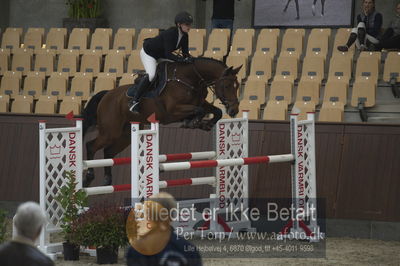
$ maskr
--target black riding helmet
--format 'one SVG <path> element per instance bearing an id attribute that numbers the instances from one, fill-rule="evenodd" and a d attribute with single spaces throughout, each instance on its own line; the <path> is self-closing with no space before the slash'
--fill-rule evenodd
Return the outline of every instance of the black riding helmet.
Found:
<path id="1" fill-rule="evenodd" d="M 193 23 L 193 19 L 192 15 L 185 11 L 178 13 L 175 18 L 175 24 L 191 24 Z"/>

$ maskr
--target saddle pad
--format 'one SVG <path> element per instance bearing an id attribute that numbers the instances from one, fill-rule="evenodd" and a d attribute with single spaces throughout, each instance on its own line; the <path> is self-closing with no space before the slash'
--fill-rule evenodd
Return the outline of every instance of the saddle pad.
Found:
<path id="1" fill-rule="evenodd" d="M 170 62 L 164 61 L 160 63 L 159 63 L 157 67 L 157 70 L 156 75 L 149 88 L 146 93 L 141 97 L 145 98 L 154 98 L 160 95 L 164 89 L 166 85 L 167 81 L 167 68 Z M 135 84 L 132 85 L 132 88 L 129 88 L 128 91 L 130 95 L 128 96 L 134 95 L 136 91 L 138 80 L 142 78 L 144 74 L 139 74 L 138 78 L 135 80 Z"/>

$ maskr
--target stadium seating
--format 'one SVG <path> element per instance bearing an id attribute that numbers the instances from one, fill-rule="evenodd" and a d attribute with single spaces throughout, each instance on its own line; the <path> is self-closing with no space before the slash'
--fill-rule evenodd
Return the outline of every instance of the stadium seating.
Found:
<path id="1" fill-rule="evenodd" d="M 47 35 L 46 41 L 45 48 L 54 50 L 58 53 L 62 50 L 66 48 L 67 29 L 65 28 L 50 28 L 50 29 Z"/>
<path id="2" fill-rule="evenodd" d="M 144 67 L 141 61 L 140 55 L 140 51 L 139 50 L 136 50 L 132 51 L 128 59 L 127 72 L 128 73 L 136 73 L 144 70 Z"/>
<path id="3" fill-rule="evenodd" d="M 1 80 L 0 89 L 0 94 L 3 95 L 8 95 L 12 98 L 13 98 L 19 94 L 22 82 L 22 73 L 17 71 L 6 71 L 3 76 Z"/>
<path id="4" fill-rule="evenodd" d="M 324 61 L 325 61 L 323 57 L 309 55 L 304 58 L 303 64 L 301 80 L 315 80 L 319 82 L 320 85 L 323 79 L 324 81 Z"/>
<path id="5" fill-rule="evenodd" d="M 6 48 L 12 50 L 20 47 L 21 42 L 22 28 L 20 32 L 18 29 L 15 29 L 7 28 L 2 37 L 1 48 Z"/>
<path id="6" fill-rule="evenodd" d="M 126 55 L 128 55 L 133 49 L 133 43 L 135 36 L 136 30 L 133 28 L 119 28 L 117 32 L 114 37 L 114 40 L 112 48 L 114 50 L 118 50 L 125 51 Z"/>
<path id="7" fill-rule="evenodd" d="M 54 96 L 41 95 L 36 103 L 34 113 L 39 114 L 56 114 L 57 102 L 57 98 L 58 97 Z"/>
<path id="8" fill-rule="evenodd" d="M 29 49 L 17 48 L 18 49 L 14 49 L 14 54 L 12 60 L 11 70 L 14 71 L 18 71 L 22 72 L 23 75 L 26 75 L 31 69 L 33 57 L 33 51 Z"/>
<path id="9" fill-rule="evenodd" d="M 376 113 L 384 112 L 386 105 L 396 105 L 396 99 L 386 98 L 393 96 L 385 92 L 400 81 L 400 53 L 396 51 L 372 52 L 358 52 L 353 46 L 345 53 L 337 51 L 337 46 L 345 44 L 350 34 L 351 29 L 344 28 L 336 29 L 323 28 L 303 29 L 253 29 L 237 28 L 232 36 L 232 43 L 229 47 L 231 32 L 227 29 L 215 29 L 208 34 L 205 29 L 190 29 L 189 52 L 194 56 L 204 56 L 224 60 L 228 66 L 243 66 L 237 77 L 241 84 L 241 106 L 251 109 L 251 118 L 258 119 L 286 120 L 288 112 L 300 110 L 305 118 L 305 111 L 317 110 L 317 120 L 327 122 L 344 122 L 351 116 L 351 121 L 355 121 L 355 108 L 380 106 L 372 111 Z M 89 29 L 76 29 L 69 34 L 66 28 L 50 28 L 46 36 L 44 28 L 15 28 L 9 27 L 1 34 L 0 67 L 0 112 L 6 112 L 16 110 L 23 113 L 52 114 L 65 112 L 69 109 L 78 112 L 82 106 L 94 93 L 127 84 L 133 84 L 138 72 L 144 70 L 140 57 L 140 49 L 145 38 L 152 37 L 159 33 L 159 29 L 117 28 L 114 38 L 112 28 L 98 28 L 90 35 Z M 206 100 L 220 106 L 219 102 L 210 90 Z M 49 110 L 45 110 L 46 100 L 45 96 L 56 100 L 55 105 L 50 104 Z M 83 76 L 90 81 L 78 82 Z M 323 98 L 319 98 L 319 93 L 323 93 Z M 19 96 L 32 96 L 23 99 Z M 26 104 L 32 99 L 32 104 Z"/>
<path id="10" fill-rule="evenodd" d="M 115 88 L 116 84 L 116 77 L 115 73 L 100 73 L 95 82 L 94 90 L 94 94 L 104 90 L 111 90 Z"/>
<path id="11" fill-rule="evenodd" d="M 205 29 L 191 29 L 189 33 L 189 52 L 192 56 L 197 57 L 203 55 L 204 51 L 205 33 Z"/>
<path id="12" fill-rule="evenodd" d="M 262 29 L 259 34 L 257 39 L 256 50 L 255 54 L 259 53 L 268 54 L 272 59 L 276 56 L 278 48 L 278 41 L 280 32 L 279 29 Z"/>
<path id="13" fill-rule="evenodd" d="M 82 57 L 81 61 L 80 72 L 92 73 L 94 77 L 98 77 L 97 76 L 100 71 L 101 64 L 102 58 L 102 52 L 98 50 L 87 50 L 89 51 L 85 51 Z"/>
<path id="14" fill-rule="evenodd" d="M 78 71 L 79 51 L 77 50 L 70 49 L 66 49 L 61 51 L 58 59 L 57 71 L 60 72 L 68 73 L 69 76 L 74 76 L 77 71 Z"/>
<path id="15" fill-rule="evenodd" d="M 121 77 L 124 72 L 125 66 L 125 53 L 121 52 L 117 50 L 110 53 L 108 53 L 105 58 L 104 65 L 104 72 L 107 73 L 114 73 L 118 76 L 116 77 Z"/>
<path id="16" fill-rule="evenodd" d="M 230 55 L 237 54 L 244 54 L 248 56 L 252 55 L 253 45 L 253 40 L 255 32 L 255 30 L 253 29 L 237 29 L 233 37 L 232 46 L 231 50 L 230 51 Z"/>
<path id="17" fill-rule="evenodd" d="M 400 52 L 389 52 L 386 58 L 384 66 L 383 79 L 385 82 L 389 82 L 393 79 L 398 82 L 400 82 Z"/>
<path id="18" fill-rule="evenodd" d="M 304 33 L 304 29 L 287 29 L 284 34 L 283 37 L 281 48 L 281 57 L 284 52 L 288 55 L 292 55 L 298 59 L 299 60 L 302 54 L 303 49 Z"/>
<path id="19" fill-rule="evenodd" d="M 0 95 L 0 113 L 4 113 L 9 112 L 10 100 L 10 96 L 8 95 Z"/>
<path id="20" fill-rule="evenodd" d="M 265 54 L 259 51 L 255 52 L 255 53 L 251 63 L 250 72 L 248 79 L 260 79 L 266 82 L 270 80 L 271 79 L 272 71 L 272 63 L 273 61 L 270 54 Z"/>
<path id="21" fill-rule="evenodd" d="M 209 57 L 210 57 L 221 60 L 228 52 L 229 34 L 230 30 L 228 29 L 213 29 L 209 37 L 208 42 L 207 49 L 204 55 L 204 56 Z"/>
<path id="22" fill-rule="evenodd" d="M 67 48 L 70 49 L 77 50 L 81 54 L 87 49 L 88 49 L 89 38 L 90 30 L 87 28 L 74 28 L 69 36 L 68 44 Z"/>
<path id="23" fill-rule="evenodd" d="M 92 83 L 93 77 L 91 73 L 77 73 L 74 77 L 71 82 L 71 88 L 70 95 L 72 96 L 79 97 L 84 101 L 88 100 L 89 97 L 91 92 Z"/>
<path id="24" fill-rule="evenodd" d="M 45 73 L 46 76 L 50 76 L 53 71 L 54 71 L 55 59 L 55 54 L 54 50 L 46 49 L 43 49 L 35 51 L 38 52 L 35 56 L 34 65 L 34 71 L 39 71 Z"/>
<path id="25" fill-rule="evenodd" d="M 296 57 L 288 56 L 280 56 L 277 61 L 276 72 L 274 79 L 279 78 L 277 79 L 282 78 L 292 80 L 293 83 L 298 77 L 298 60 Z"/>
<path id="26" fill-rule="evenodd" d="M 49 78 L 47 84 L 47 90 L 46 95 L 49 96 L 53 96 L 57 97 L 58 100 L 60 100 L 66 95 L 68 86 L 68 74 L 61 72 L 53 72 Z"/>
<path id="27" fill-rule="evenodd" d="M 11 112 L 16 113 L 23 113 L 27 114 L 28 113 L 32 113 L 33 109 L 33 97 L 29 95 L 17 95 L 14 97 L 14 101 L 12 103 L 11 108 Z"/>
<path id="28" fill-rule="evenodd" d="M 23 48 L 32 49 L 38 49 L 42 48 L 43 41 L 44 37 L 44 28 L 28 28 L 27 32 L 25 34 L 22 46 Z"/>
<path id="29" fill-rule="evenodd" d="M 9 70 L 10 59 L 10 55 L 8 53 L 0 51 L 0 75 L 1 77 L 4 73 L 5 72 Z"/>
<path id="30" fill-rule="evenodd" d="M 45 73 L 43 72 L 29 72 L 26 77 L 24 81 L 24 84 L 22 92 L 23 95 L 28 95 L 32 96 L 35 100 L 39 98 L 40 95 L 42 95 L 44 89 L 45 81 Z"/>
<path id="31" fill-rule="evenodd" d="M 107 29 L 103 28 L 97 28 L 91 37 L 90 48 L 92 50 L 99 50 L 101 51 L 103 55 L 107 54 L 110 49 L 111 45 L 112 29 L 108 28 Z"/>
<path id="32" fill-rule="evenodd" d="M 80 114 L 82 106 L 82 101 L 80 97 L 72 96 L 65 96 L 62 101 L 60 105 L 59 115 L 60 114 L 67 114 L 71 112 L 73 112 L 73 114 Z"/>

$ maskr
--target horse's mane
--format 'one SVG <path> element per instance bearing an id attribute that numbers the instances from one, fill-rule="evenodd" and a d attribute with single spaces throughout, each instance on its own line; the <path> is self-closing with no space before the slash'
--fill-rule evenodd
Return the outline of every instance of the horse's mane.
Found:
<path id="1" fill-rule="evenodd" d="M 205 57 L 198 57 L 194 59 L 197 60 L 205 60 L 219 63 L 221 65 L 225 68 L 227 68 L 227 66 L 224 62 L 213 58 Z"/>

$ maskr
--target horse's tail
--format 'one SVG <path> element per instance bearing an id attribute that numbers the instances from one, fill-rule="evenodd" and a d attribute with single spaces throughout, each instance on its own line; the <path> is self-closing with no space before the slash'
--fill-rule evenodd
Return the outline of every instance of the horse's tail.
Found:
<path id="1" fill-rule="evenodd" d="M 99 103 L 103 97 L 108 91 L 100 91 L 100 92 L 94 95 L 87 104 L 82 113 L 83 121 L 83 137 L 87 131 L 90 127 L 95 126 L 97 123 L 97 108 Z"/>

